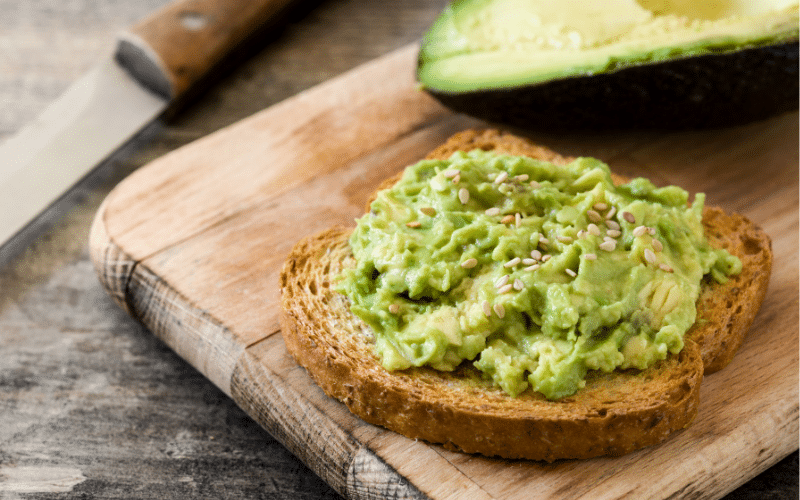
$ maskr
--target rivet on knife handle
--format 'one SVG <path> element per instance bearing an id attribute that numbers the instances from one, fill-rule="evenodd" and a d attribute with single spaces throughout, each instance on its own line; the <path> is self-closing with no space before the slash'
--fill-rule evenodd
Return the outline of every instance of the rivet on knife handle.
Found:
<path id="1" fill-rule="evenodd" d="M 181 0 L 171 3 L 132 27 L 120 36 L 115 58 L 141 83 L 155 92 L 171 100 L 180 96 L 218 64 L 224 57 L 263 25 L 282 13 L 291 0 Z"/>

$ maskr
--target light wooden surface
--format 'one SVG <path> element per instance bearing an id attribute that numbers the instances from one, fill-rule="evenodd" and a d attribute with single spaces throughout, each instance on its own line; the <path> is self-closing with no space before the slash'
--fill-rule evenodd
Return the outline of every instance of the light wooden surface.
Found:
<path id="1" fill-rule="evenodd" d="M 743 213 L 757 221 L 774 239 L 775 270 L 766 302 L 741 352 L 728 368 L 703 380 L 700 413 L 693 425 L 665 443 L 620 458 L 540 464 L 535 462 L 496 460 L 450 452 L 363 423 L 325 396 L 288 356 L 279 333 L 277 276 L 285 255 L 300 237 L 336 224 L 351 224 L 378 183 L 428 152 L 456 131 L 482 123 L 451 113 L 416 88 L 413 75 L 417 46 L 411 45 L 303 93 L 159 159 L 128 177 L 107 198 L 96 217 L 90 246 L 103 282 L 118 301 L 220 388 L 341 493 L 350 498 L 383 497 L 400 490 L 412 498 L 620 498 L 721 497 L 797 448 L 797 379 L 785 375 L 798 373 L 798 352 L 784 347 L 798 344 L 797 281 L 797 113 L 736 129 L 672 134 L 619 133 L 577 137 L 534 134 L 532 138 L 567 154 L 598 156 L 626 175 L 646 175 L 658 183 L 679 184 L 708 194 L 708 203 Z"/>
<path id="2" fill-rule="evenodd" d="M 115 183 L 146 162 L 418 38 L 443 4 L 444 0 L 406 0 L 397 3 L 366 0 L 321 1 L 315 9 L 297 13 L 286 30 L 274 35 L 237 68 L 160 128 L 146 145 L 116 162 L 101 179 L 78 190 L 62 219 L 25 252 L 0 270 L 0 498 L 267 498 L 332 499 L 339 496 L 202 375 L 114 304 L 99 284 L 88 257 L 88 229 L 101 200 Z M 0 142 L 30 121 L 99 58 L 111 52 L 115 34 L 164 4 L 165 0 L 40 0 L 36 1 L 0 0 Z M 730 499 L 797 498 L 797 452 L 726 497 Z M 639 163 L 639 158 L 619 156 L 627 166 Z"/>

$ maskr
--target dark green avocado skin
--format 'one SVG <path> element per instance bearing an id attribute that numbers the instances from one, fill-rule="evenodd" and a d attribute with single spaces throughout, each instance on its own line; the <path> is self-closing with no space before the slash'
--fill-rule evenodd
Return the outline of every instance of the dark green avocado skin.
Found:
<path id="1" fill-rule="evenodd" d="M 798 41 L 745 49 L 734 52 L 696 56 L 629 67 L 608 73 L 573 77 L 515 88 L 448 93 L 426 88 L 429 93 L 452 110 L 491 122 L 532 130 L 701 129 L 732 126 L 760 120 L 798 108 Z"/>

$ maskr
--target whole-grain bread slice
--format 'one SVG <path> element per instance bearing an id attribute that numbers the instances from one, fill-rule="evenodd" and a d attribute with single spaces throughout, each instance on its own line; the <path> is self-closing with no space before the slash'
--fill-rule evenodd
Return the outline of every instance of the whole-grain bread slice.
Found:
<path id="1" fill-rule="evenodd" d="M 385 371 L 374 351 L 372 330 L 350 312 L 348 299 L 331 288 L 343 267 L 355 265 L 348 241 L 352 229 L 336 227 L 298 242 L 287 259 L 281 274 L 282 309 L 281 326 L 288 351 L 328 395 L 341 401 L 358 417 L 410 437 L 441 444 L 450 449 L 493 456 L 551 461 L 558 459 L 618 455 L 664 441 L 671 433 L 686 427 L 696 415 L 703 372 L 719 369 L 729 362 L 750 327 L 766 290 L 771 264 L 771 244 L 766 234 L 740 215 L 728 215 L 718 209 L 706 209 L 703 221 L 712 244 L 723 246 L 743 260 L 743 273 L 723 285 L 706 281 L 698 306 L 698 322 L 687 335 L 686 345 L 679 355 L 674 355 L 644 371 L 633 370 L 590 374 L 585 388 L 570 397 L 553 402 L 530 390 L 513 399 L 484 379 L 468 362 L 449 373 L 423 367 L 394 372 Z M 453 151 L 477 148 L 544 159 L 558 164 L 570 160 L 521 138 L 493 130 L 460 132 L 428 157 L 449 157 Z M 380 187 L 387 187 L 397 179 L 390 179 Z"/>

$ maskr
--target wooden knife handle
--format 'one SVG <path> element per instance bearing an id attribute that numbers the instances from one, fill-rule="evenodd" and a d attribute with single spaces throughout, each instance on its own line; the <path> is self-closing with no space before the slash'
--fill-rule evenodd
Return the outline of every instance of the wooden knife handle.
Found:
<path id="1" fill-rule="evenodd" d="M 258 30 L 281 16 L 292 0 L 179 0 L 168 4 L 120 35 L 116 53 L 116 60 L 140 82 L 153 91 L 171 100 L 177 99 L 220 63 L 225 56 Z"/>

